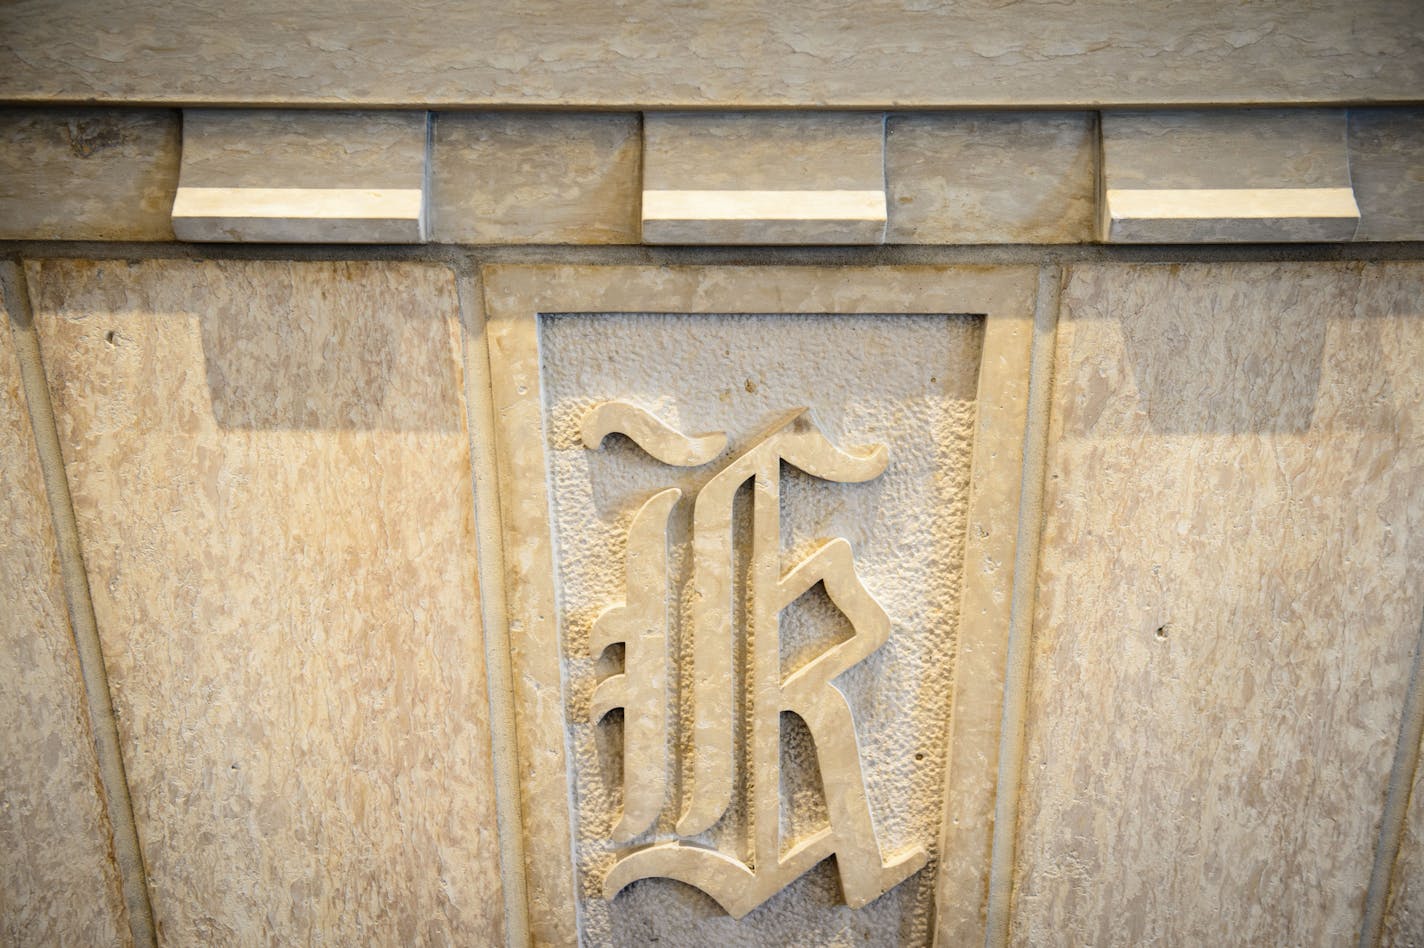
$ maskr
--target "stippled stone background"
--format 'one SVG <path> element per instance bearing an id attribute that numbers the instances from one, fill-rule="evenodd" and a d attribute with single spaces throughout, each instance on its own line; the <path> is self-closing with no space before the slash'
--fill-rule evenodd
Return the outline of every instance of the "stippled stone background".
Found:
<path id="1" fill-rule="evenodd" d="M 586 723 L 591 688 L 614 668 L 608 659 L 598 666 L 585 655 L 591 623 L 607 605 L 623 601 L 626 529 L 637 507 L 657 489 L 676 484 L 685 490 L 669 534 L 674 589 L 687 582 L 691 504 L 696 491 L 785 409 L 808 404 L 839 446 L 887 443 L 891 465 L 878 480 L 858 485 L 823 483 L 783 466 L 783 570 L 803 558 L 819 539 L 840 535 L 851 542 L 862 581 L 892 617 L 892 637 L 882 648 L 837 680 L 855 712 L 864 776 L 882 850 L 888 854 L 918 843 L 934 853 L 940 819 L 963 527 L 982 320 L 960 316 L 703 316 L 627 314 L 544 317 L 541 340 L 565 656 L 583 934 L 589 944 L 858 944 L 870 941 L 924 942 L 928 931 L 933 865 L 858 912 L 842 905 L 833 863 L 823 863 L 738 923 L 694 889 L 665 879 L 636 882 L 609 904 L 599 894 L 600 881 L 617 856 L 608 835 L 621 801 L 621 726 L 611 718 L 598 728 Z M 596 453 L 583 447 L 578 431 L 582 415 L 599 401 L 631 400 L 688 433 L 725 429 L 731 442 L 723 457 L 696 469 L 666 468 L 617 435 Z M 809 737 L 792 716 L 783 716 L 783 835 L 788 841 L 819 825 L 823 811 Z M 782 667 L 795 668 L 849 632 L 848 624 L 817 591 L 782 614 Z M 730 853 L 743 851 L 745 796 L 740 772 L 732 809 L 703 839 Z M 672 838 L 680 784 L 671 778 L 669 798 L 656 828 L 633 844 Z M 684 622 L 690 606 L 685 596 L 672 613 Z M 673 630 L 672 654 L 689 647 Z"/>

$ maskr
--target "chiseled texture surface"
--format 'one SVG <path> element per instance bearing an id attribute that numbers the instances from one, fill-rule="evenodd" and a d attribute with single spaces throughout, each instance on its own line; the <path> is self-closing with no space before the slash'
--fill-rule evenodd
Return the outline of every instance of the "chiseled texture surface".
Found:
<path id="1" fill-rule="evenodd" d="M 0 904 L 0 942 L 9 945 L 124 945 L 132 943 L 119 883 L 75 647 L 68 622 L 50 516 L 7 313 L 0 302 L 0 508 L 0 714 Z"/>
<path id="2" fill-rule="evenodd" d="M 1348 114 L 1350 173 L 1361 216 L 1356 240 L 1424 240 L 1424 108 L 1416 109 L 1353 109 Z"/>
<path id="3" fill-rule="evenodd" d="M 690 608 L 690 513 L 695 492 L 787 408 L 811 405 L 833 443 L 846 447 L 886 443 L 891 463 L 882 477 L 864 484 L 823 483 L 782 466 L 784 569 L 829 536 L 849 539 L 860 579 L 889 613 L 893 628 L 888 643 L 838 679 L 855 715 L 863 772 L 882 851 L 888 855 L 918 843 L 935 855 L 943 804 L 947 727 L 973 420 L 983 321 L 972 317 L 853 315 L 743 316 L 626 314 L 544 317 L 542 335 L 552 503 L 565 637 L 570 746 L 576 783 L 577 850 L 583 932 L 589 944 L 847 945 L 926 942 L 930 933 L 934 864 L 859 911 L 844 906 L 833 864 L 827 860 L 737 923 L 704 894 L 669 880 L 638 881 L 607 903 L 599 887 L 619 848 L 608 839 L 622 796 L 621 724 L 588 725 L 587 711 L 594 682 L 617 667 L 583 658 L 592 622 L 607 605 L 625 600 L 624 558 L 629 520 L 646 497 L 669 485 L 685 491 L 668 533 L 674 585 L 672 655 L 689 647 L 677 629 Z M 703 467 L 684 469 L 659 465 L 622 437 L 610 436 L 601 451 L 589 451 L 580 441 L 581 416 L 596 403 L 628 399 L 687 433 L 726 430 L 731 442 L 726 453 Z M 783 717 L 783 845 L 820 826 L 825 816 L 809 735 L 796 719 Z M 786 670 L 797 668 L 850 631 L 844 619 L 818 591 L 782 613 L 782 655 Z M 701 840 L 744 856 L 745 796 L 738 791 L 728 815 Z M 633 843 L 674 838 L 680 785 L 670 778 L 668 800 L 655 828 Z M 687 677 L 678 700 L 685 734 Z M 744 758 L 739 750 L 736 786 L 745 786 Z"/>
<path id="4" fill-rule="evenodd" d="M 116 707 L 159 931 L 172 944 L 331 943 L 469 944 L 499 941 L 502 913 L 471 508 L 471 486 L 454 277 L 439 266 L 375 263 L 59 261 L 29 265 L 38 323 Z"/>
<path id="5" fill-rule="evenodd" d="M 636 114 L 611 114 L 455 112 L 434 115 L 431 161 L 430 227 L 433 241 L 459 243 L 617 244 L 638 242 L 641 141 L 640 117 Z"/>
<path id="6" fill-rule="evenodd" d="M 1416 771 L 1405 828 L 1405 833 L 1394 868 L 1385 921 L 1383 944 L 1397 948 L 1421 948 L 1424 944 L 1424 767 Z"/>
<path id="7" fill-rule="evenodd" d="M 173 240 L 169 215 L 179 174 L 180 130 L 179 112 L 168 110 L 0 109 L 0 239 L 109 240 Z"/>
<path id="8" fill-rule="evenodd" d="M 1341 944 L 1357 939 L 1424 595 L 1424 267 L 1417 264 L 1222 264 L 1074 267 L 1068 275 L 1059 330 L 1013 920 L 1015 944 Z"/>
<path id="9" fill-rule="evenodd" d="M 1272 0 L 1246 5 L 1230 0 L 1111 2 L 964 0 L 951 4 L 874 0 L 854 4 L 821 0 L 792 5 L 772 0 L 696 5 L 668 0 L 636 0 L 616 6 L 567 0 L 528 0 L 524 3 L 352 0 L 335 15 L 329 5 L 266 0 L 248 2 L 121 0 L 98 6 L 85 0 L 18 0 L 0 14 L 0 98 L 28 101 L 129 101 L 264 105 L 285 102 L 345 106 L 858 107 L 1176 105 L 1417 101 L 1424 98 L 1424 7 L 1406 0 Z"/>
<path id="10" fill-rule="evenodd" d="M 887 120 L 885 154 L 889 212 L 887 244 L 1076 243 L 1093 240 L 1097 146 L 1095 117 L 1089 112 L 1043 113 L 958 113 L 890 115 Z"/>

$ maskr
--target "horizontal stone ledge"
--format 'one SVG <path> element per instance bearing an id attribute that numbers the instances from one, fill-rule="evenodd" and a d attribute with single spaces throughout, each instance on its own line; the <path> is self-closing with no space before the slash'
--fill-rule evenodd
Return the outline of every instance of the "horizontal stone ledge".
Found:
<path id="1" fill-rule="evenodd" d="M 1424 240 L 1424 108 L 1191 112 L 612 113 L 602 112 L 315 112 L 307 110 L 189 110 L 133 109 L 0 109 L 0 240 L 243 241 L 485 244 L 891 244 L 912 245 Z M 673 128 L 691 125 L 704 138 L 672 165 L 655 153 Z M 1320 191 L 1336 195 L 1330 213 L 1313 213 Z M 1351 190 L 1359 220 L 1341 211 Z M 1138 141 L 1128 142 L 1124 123 L 1139 123 Z"/>

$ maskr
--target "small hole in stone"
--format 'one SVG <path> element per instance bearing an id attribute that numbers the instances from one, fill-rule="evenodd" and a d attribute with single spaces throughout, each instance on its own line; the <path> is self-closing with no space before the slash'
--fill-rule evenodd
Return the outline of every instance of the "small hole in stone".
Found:
<path id="1" fill-rule="evenodd" d="M 115 345 L 117 337 L 117 333 L 113 330 L 109 330 L 105 336 L 105 341 L 111 346 Z"/>
<path id="2" fill-rule="evenodd" d="M 918 762 L 923 761 L 925 755 L 922 753 L 916 753 L 914 759 Z"/>
<path id="3" fill-rule="evenodd" d="M 1155 633 L 1156 640 L 1165 641 L 1168 636 L 1168 625 L 1163 625 L 1158 627 Z"/>

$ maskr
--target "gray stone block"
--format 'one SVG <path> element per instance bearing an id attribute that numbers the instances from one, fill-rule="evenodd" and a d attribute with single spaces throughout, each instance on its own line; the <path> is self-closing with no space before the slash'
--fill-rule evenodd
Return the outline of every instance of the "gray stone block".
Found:
<path id="1" fill-rule="evenodd" d="M 1227 112 L 1104 113 L 1102 117 L 1102 196 L 1100 208 L 1100 239 L 1110 243 L 1229 243 L 1295 241 L 1352 241 L 1360 218 L 1351 187 L 1343 110 L 1243 110 Z"/>
<path id="2" fill-rule="evenodd" d="M 642 203 L 642 240 L 651 244 L 876 244 L 884 242 L 886 219 L 884 172 L 884 117 L 878 113 L 649 113 L 644 120 L 644 172 Z"/>
<path id="3" fill-rule="evenodd" d="M 1091 243 L 1095 197 L 1096 127 L 1093 112 L 945 113 L 890 115 L 886 131 L 886 168 L 889 203 L 888 243 L 915 244 Z"/>
<path id="4" fill-rule="evenodd" d="M 173 229 L 179 239 L 194 241 L 372 243 L 411 243 L 425 240 L 425 213 L 427 114 L 423 112 L 357 112 L 190 110 L 184 112 L 184 138 L 181 175 L 173 209 Z"/>
<path id="5" fill-rule="evenodd" d="M 430 212 L 432 239 L 438 242 L 540 244 L 622 244 L 639 242 L 638 205 L 641 143 L 640 118 L 636 113 L 441 113 L 433 117 Z"/>

